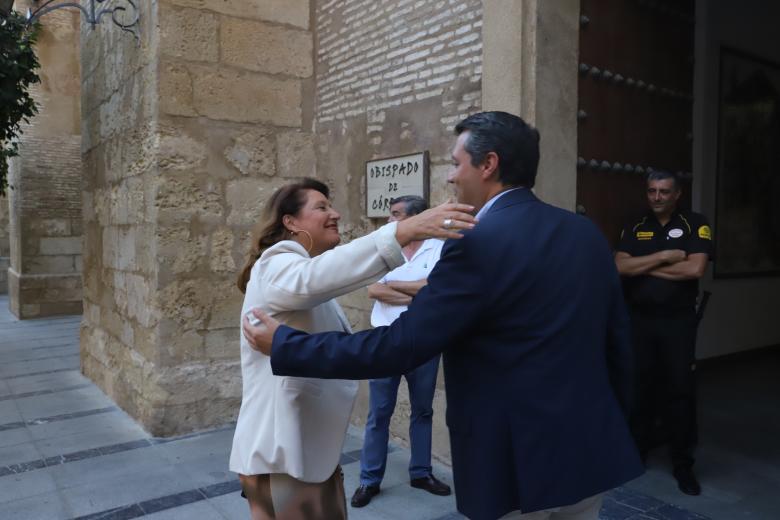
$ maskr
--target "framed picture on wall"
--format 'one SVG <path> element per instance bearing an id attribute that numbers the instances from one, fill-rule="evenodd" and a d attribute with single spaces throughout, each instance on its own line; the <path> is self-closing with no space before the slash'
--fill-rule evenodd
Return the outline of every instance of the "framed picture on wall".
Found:
<path id="1" fill-rule="evenodd" d="M 715 255 L 714 273 L 716 278 L 780 275 L 780 65 L 733 49 L 721 48 L 720 68 L 717 178 L 716 182 Z"/>

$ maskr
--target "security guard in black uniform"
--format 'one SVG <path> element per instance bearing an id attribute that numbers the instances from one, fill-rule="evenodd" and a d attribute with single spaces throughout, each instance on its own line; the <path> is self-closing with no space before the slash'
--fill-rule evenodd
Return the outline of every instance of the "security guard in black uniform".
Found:
<path id="1" fill-rule="evenodd" d="M 679 181 L 673 174 L 654 170 L 647 178 L 647 196 L 651 211 L 623 229 L 615 257 L 618 270 L 623 277 L 625 294 L 631 317 L 636 367 L 636 399 L 630 421 L 632 432 L 644 459 L 652 446 L 652 437 L 658 411 L 670 433 L 669 444 L 674 471 L 680 490 L 689 495 L 700 495 L 701 488 L 692 469 L 694 462 L 693 453 L 697 437 L 695 382 L 695 344 L 698 321 L 695 308 L 698 291 L 698 280 L 704 273 L 712 253 L 712 231 L 703 214 L 677 210 L 677 203 L 681 193 Z"/>

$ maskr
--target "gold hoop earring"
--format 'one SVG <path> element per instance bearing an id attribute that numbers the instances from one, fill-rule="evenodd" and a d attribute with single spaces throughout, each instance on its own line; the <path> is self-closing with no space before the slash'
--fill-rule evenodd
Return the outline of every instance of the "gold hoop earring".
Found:
<path id="1" fill-rule="evenodd" d="M 311 251 L 313 248 L 313 239 L 309 232 L 305 231 L 307 230 L 300 229 L 300 230 L 291 231 L 291 235 L 295 236 L 299 233 L 303 233 L 308 237 L 309 243 L 309 247 L 305 248 L 307 252 L 307 253 L 311 253 Z"/>

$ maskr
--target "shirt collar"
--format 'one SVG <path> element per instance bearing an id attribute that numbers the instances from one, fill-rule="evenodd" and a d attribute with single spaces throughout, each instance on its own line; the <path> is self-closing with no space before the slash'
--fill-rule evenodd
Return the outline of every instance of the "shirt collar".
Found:
<path id="1" fill-rule="evenodd" d="M 479 220 L 481 218 L 489 211 L 492 206 L 499 198 L 508 193 L 515 190 L 522 189 L 522 187 L 516 187 L 500 192 L 486 202 L 484 206 L 480 210 L 477 214 L 475 218 Z"/>
<path id="2" fill-rule="evenodd" d="M 652 210 L 649 210 L 647 214 L 647 220 L 662 228 L 670 226 L 680 221 L 680 213 L 681 213 L 679 209 L 676 209 L 671 213 L 669 221 L 666 225 L 662 225 Z"/>
<path id="3" fill-rule="evenodd" d="M 415 252 L 411 258 L 412 259 L 407 259 L 405 255 L 403 255 L 406 263 L 410 262 L 425 251 L 434 248 L 434 239 L 426 239 Z"/>

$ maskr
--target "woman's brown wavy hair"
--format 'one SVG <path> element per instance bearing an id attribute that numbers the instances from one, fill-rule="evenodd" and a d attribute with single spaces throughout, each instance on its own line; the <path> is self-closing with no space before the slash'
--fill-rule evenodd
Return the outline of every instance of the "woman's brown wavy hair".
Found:
<path id="1" fill-rule="evenodd" d="M 305 190 L 314 190 L 320 192 L 327 198 L 329 197 L 329 188 L 321 182 L 310 178 L 304 178 L 299 181 L 285 185 L 275 191 L 266 204 L 261 218 L 253 232 L 251 246 L 246 263 L 238 277 L 237 286 L 244 294 L 250 277 L 252 267 L 265 250 L 279 242 L 291 238 L 290 234 L 283 224 L 283 216 L 288 215 L 296 216 L 306 203 L 306 195 Z"/>

